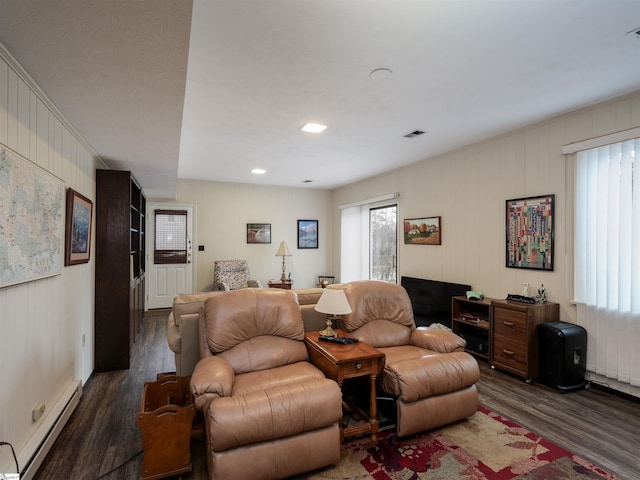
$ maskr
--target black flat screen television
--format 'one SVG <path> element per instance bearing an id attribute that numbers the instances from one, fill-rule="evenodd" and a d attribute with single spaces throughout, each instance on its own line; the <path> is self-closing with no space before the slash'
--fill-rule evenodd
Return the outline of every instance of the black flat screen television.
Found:
<path id="1" fill-rule="evenodd" d="M 428 326 L 434 323 L 439 323 L 451 327 L 451 298 L 454 296 L 466 295 L 466 292 L 472 289 L 470 285 L 415 278 L 402 276 L 401 279 L 401 284 L 406 290 L 411 300 L 416 326 Z"/>

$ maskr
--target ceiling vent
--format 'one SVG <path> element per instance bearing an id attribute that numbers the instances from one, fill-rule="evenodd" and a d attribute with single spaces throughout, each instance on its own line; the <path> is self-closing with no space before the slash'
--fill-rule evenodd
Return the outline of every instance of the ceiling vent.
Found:
<path id="1" fill-rule="evenodd" d="M 409 133 L 403 136 L 406 138 L 413 138 L 417 136 L 419 136 L 425 133 L 424 131 L 416 130 L 414 131 Z"/>
<path id="2" fill-rule="evenodd" d="M 637 28 L 627 32 L 627 34 L 640 40 L 640 28 Z"/>

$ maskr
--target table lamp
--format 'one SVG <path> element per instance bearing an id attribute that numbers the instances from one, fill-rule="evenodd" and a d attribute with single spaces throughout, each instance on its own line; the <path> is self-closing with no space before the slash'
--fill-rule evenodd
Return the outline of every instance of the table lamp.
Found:
<path id="1" fill-rule="evenodd" d="M 332 321 L 340 317 L 337 316 L 351 313 L 352 311 L 345 294 L 342 289 L 335 289 L 325 288 L 314 309 L 319 312 L 327 314 L 326 328 L 318 333 L 323 336 L 337 337 L 337 333 L 332 328 Z"/>
<path id="2" fill-rule="evenodd" d="M 286 270 L 285 259 L 286 256 L 292 256 L 291 252 L 284 241 L 282 241 L 278 250 L 275 256 L 282 256 L 282 272 L 281 279 L 282 283 L 287 281 L 287 277 L 285 273 Z"/>

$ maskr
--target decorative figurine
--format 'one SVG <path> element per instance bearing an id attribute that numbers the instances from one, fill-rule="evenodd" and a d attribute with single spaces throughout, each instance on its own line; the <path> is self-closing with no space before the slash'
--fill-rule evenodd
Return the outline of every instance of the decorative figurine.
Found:
<path id="1" fill-rule="evenodd" d="M 538 295 L 539 303 L 546 303 L 547 301 L 547 293 L 546 289 L 542 283 L 539 289 L 538 287 Z"/>

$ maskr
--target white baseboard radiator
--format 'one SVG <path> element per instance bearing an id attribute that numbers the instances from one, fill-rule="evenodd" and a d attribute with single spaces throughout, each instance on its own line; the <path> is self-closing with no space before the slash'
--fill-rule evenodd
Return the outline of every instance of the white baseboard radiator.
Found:
<path id="1" fill-rule="evenodd" d="M 75 409 L 78 405 L 82 394 L 82 382 L 78 380 L 71 383 L 64 392 L 58 401 L 51 409 L 50 413 L 43 421 L 37 430 L 18 455 L 18 461 L 21 469 L 20 476 L 15 478 L 21 480 L 32 480 L 37 472 L 39 468 Z"/>

